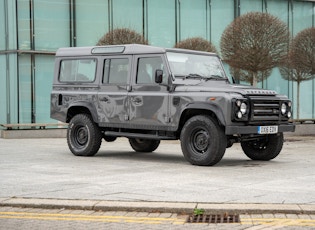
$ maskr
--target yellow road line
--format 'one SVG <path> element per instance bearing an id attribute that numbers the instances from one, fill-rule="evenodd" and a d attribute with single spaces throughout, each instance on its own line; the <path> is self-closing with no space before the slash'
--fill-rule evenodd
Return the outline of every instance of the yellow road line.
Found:
<path id="1" fill-rule="evenodd" d="M 247 219 L 241 219 L 241 224 L 246 225 L 252 224 L 257 225 L 273 225 L 292 226 L 308 226 L 310 227 L 315 226 L 315 220 L 307 219 L 294 219 L 276 218 L 249 218 Z"/>
<path id="2" fill-rule="evenodd" d="M 72 221 L 82 221 L 116 223 L 133 223 L 156 224 L 169 223 L 178 225 L 183 224 L 186 222 L 185 218 L 173 218 L 151 217 L 125 216 L 103 215 L 95 215 L 73 214 L 51 213 L 22 212 L 0 212 L 0 219 L 22 219 L 45 220 Z M 248 218 L 244 219 L 242 218 L 240 224 L 245 225 L 260 225 L 271 226 L 275 225 L 284 226 L 294 226 L 315 227 L 315 220 L 309 219 L 297 219 L 275 218 Z"/>
<path id="3" fill-rule="evenodd" d="M 170 223 L 184 223 L 185 220 L 180 221 L 180 219 L 176 218 L 172 218 L 150 217 L 124 216 L 97 215 L 70 214 L 52 213 L 46 213 L 14 212 L 0 212 L 0 219 L 26 219 L 49 220 L 53 220 L 76 221 L 84 221 L 107 222 L 121 222 L 138 223 L 155 224 L 159 224 L 167 222 Z"/>

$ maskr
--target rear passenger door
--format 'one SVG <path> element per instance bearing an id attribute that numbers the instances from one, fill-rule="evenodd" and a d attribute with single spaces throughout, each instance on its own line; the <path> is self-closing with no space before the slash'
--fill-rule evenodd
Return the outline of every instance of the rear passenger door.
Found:
<path id="1" fill-rule="evenodd" d="M 100 85 L 100 89 L 98 94 L 99 110 L 98 112 L 99 116 L 100 126 L 108 126 L 110 122 L 110 127 L 121 127 L 127 124 L 129 118 L 128 113 L 128 102 L 127 98 L 128 90 L 128 86 L 130 81 L 131 61 L 131 56 L 127 56 L 113 57 L 106 57 L 103 61 L 103 74 L 102 81 Z"/>
<path id="2" fill-rule="evenodd" d="M 169 102 L 168 97 L 169 94 L 167 86 L 155 83 L 155 71 L 158 69 L 163 70 L 163 81 L 166 85 L 168 80 L 168 75 L 165 67 L 165 63 L 162 54 L 151 55 L 135 55 L 133 62 L 135 67 L 132 74 L 133 77 L 131 85 L 131 90 L 129 93 L 129 101 L 130 106 L 129 111 L 130 121 L 130 125 L 135 128 L 146 129 L 167 129 L 169 118 Z"/>

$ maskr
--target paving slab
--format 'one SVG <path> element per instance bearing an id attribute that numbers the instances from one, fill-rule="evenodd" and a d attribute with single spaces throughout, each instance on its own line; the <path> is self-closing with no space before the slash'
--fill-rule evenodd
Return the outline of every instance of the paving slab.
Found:
<path id="1" fill-rule="evenodd" d="M 186 162 L 181 152 L 179 141 L 162 142 L 158 149 L 153 153 L 137 153 L 132 150 L 127 139 L 121 138 L 112 143 L 104 142 L 98 154 L 93 157 L 76 157 L 71 154 L 65 138 L 41 139 L 0 139 L 0 172 L 1 178 L 0 205 L 23 207 L 62 208 L 93 210 L 97 208 L 102 210 L 109 209 L 149 211 L 156 210 L 168 212 L 172 210 L 192 212 L 195 207 L 211 211 L 234 210 L 241 212 L 286 212 L 294 214 L 304 213 L 306 214 L 315 213 L 315 174 L 314 170 L 315 160 L 314 148 L 315 142 L 314 136 L 291 136 L 286 138 L 282 152 L 277 158 L 271 161 L 253 161 L 247 158 L 238 144 L 228 149 L 221 162 L 213 167 L 200 167 L 191 165 Z"/>
<path id="2" fill-rule="evenodd" d="M 192 203 L 164 202 L 140 202 L 109 201 L 101 201 L 93 207 L 97 210 L 107 211 L 114 210 L 132 211 L 143 212 L 171 212 L 180 213 L 182 212 L 189 213 L 193 211 L 197 204 L 196 203 Z"/>
<path id="3" fill-rule="evenodd" d="M 242 203 L 238 204 L 198 204 L 197 207 L 198 209 L 202 209 L 206 212 L 215 213 L 219 214 L 220 213 L 228 212 L 240 214 L 252 214 L 273 213 L 292 213 L 297 214 L 304 213 L 304 212 L 299 205 L 295 204 L 255 204 Z"/>
<path id="4" fill-rule="evenodd" d="M 75 209 L 92 210 L 95 205 L 98 201 L 84 200 L 72 200 L 66 199 L 68 200 L 62 199 L 49 199 L 29 198 L 12 198 L 1 201 L 0 200 L 0 205 L 3 206 L 7 206 L 27 208 L 33 208 L 54 209 L 60 209 L 64 208 L 71 209 Z"/>
<path id="5" fill-rule="evenodd" d="M 204 210 L 204 214 L 220 214 L 224 213 L 239 214 L 285 214 L 290 214 L 294 215 L 301 214 L 315 214 L 315 205 L 283 204 L 228 204 L 204 203 L 172 202 L 136 202 L 114 201 L 92 200 L 80 200 L 58 199 L 47 199 L 25 198 L 8 198 L 6 199 L 1 199 L 0 206 L 5 206 L 27 208 L 58 209 L 65 209 L 88 210 L 100 211 L 107 212 L 105 211 L 126 212 L 145 212 L 150 213 L 154 212 L 167 213 L 178 213 L 193 214 L 195 209 Z"/>

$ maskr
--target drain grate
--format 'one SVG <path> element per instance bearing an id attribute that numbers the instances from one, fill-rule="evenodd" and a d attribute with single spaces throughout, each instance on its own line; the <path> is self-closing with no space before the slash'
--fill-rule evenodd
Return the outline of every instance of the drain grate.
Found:
<path id="1" fill-rule="evenodd" d="M 186 222 L 189 223 L 216 223 L 214 224 L 221 223 L 240 223 L 240 218 L 238 214 L 236 215 L 230 215 L 226 214 L 220 215 L 221 214 L 207 215 L 203 214 L 199 215 L 195 215 L 193 214 L 188 217 Z"/>

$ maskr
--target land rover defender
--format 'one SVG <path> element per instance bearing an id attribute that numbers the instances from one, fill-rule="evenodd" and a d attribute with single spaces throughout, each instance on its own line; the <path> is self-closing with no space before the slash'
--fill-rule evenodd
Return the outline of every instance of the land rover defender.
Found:
<path id="1" fill-rule="evenodd" d="M 134 150 L 140 152 L 151 152 L 157 149 L 161 140 L 180 140 L 182 151 L 186 160 L 192 164 L 209 166 L 218 163 L 222 158 L 226 149 L 235 143 L 239 142 L 245 154 L 253 160 L 271 160 L 279 154 L 283 145 L 283 132 L 294 132 L 295 127 L 290 120 L 292 113 L 292 103 L 286 96 L 280 95 L 272 90 L 260 89 L 242 85 L 232 84 L 225 74 L 220 58 L 216 54 L 212 53 L 180 49 L 170 49 L 143 45 L 132 44 L 126 45 L 65 48 L 57 49 L 55 61 L 55 71 L 51 96 L 51 118 L 68 123 L 67 142 L 72 154 L 79 156 L 92 156 L 97 153 L 101 145 L 102 139 L 108 142 L 115 141 L 117 137 L 126 137 Z"/>

